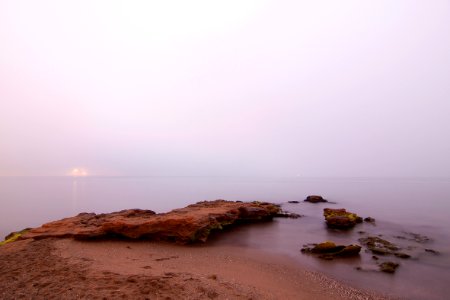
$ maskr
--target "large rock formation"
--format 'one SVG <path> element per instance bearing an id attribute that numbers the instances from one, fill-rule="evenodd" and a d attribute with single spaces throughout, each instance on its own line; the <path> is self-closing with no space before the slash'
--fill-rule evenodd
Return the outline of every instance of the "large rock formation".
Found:
<path id="1" fill-rule="evenodd" d="M 324 216 L 328 227 L 333 228 L 346 229 L 354 227 L 358 223 L 362 223 L 362 218 L 354 213 L 348 212 L 344 209 L 338 209 L 324 208 Z"/>
<path id="2" fill-rule="evenodd" d="M 211 231 L 239 222 L 250 222 L 270 220 L 281 212 L 279 206 L 268 203 L 252 202 L 248 203 L 220 200 L 199 202 L 180 209 L 176 209 L 166 213 L 157 214 L 150 210 L 131 209 L 107 214 L 81 213 L 76 216 L 45 224 L 38 228 L 33 228 L 18 239 L 40 239 L 54 237 L 60 238 L 69 237 L 80 239 L 85 239 L 117 236 L 135 239 L 166 240 L 181 243 L 188 243 L 198 241 L 206 241 Z"/>

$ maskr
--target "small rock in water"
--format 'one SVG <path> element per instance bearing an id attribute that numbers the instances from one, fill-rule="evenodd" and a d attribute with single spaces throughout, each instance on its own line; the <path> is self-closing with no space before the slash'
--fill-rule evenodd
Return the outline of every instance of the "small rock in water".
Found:
<path id="1" fill-rule="evenodd" d="M 288 201 L 288 203 L 294 204 L 298 204 L 299 202 L 300 201 L 293 200 L 292 201 Z"/>
<path id="2" fill-rule="evenodd" d="M 371 217 L 367 217 L 363 219 L 365 220 L 363 221 L 370 223 L 375 223 L 375 219 Z"/>
<path id="3" fill-rule="evenodd" d="M 310 195 L 303 201 L 312 203 L 329 202 L 321 196 L 317 195 Z"/>
<path id="4" fill-rule="evenodd" d="M 384 263 L 379 264 L 379 270 L 383 272 L 390 273 L 395 273 L 396 269 L 398 268 L 399 264 L 394 262 L 388 261 L 386 262 L 382 262 Z"/>

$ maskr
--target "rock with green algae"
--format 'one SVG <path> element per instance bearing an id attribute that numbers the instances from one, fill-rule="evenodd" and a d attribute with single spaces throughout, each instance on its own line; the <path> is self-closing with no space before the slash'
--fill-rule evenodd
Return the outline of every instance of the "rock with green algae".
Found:
<path id="1" fill-rule="evenodd" d="M 5 240 L 0 242 L 0 246 L 2 246 L 8 243 L 13 242 L 17 240 L 24 234 L 28 232 L 32 228 L 26 228 L 24 229 L 16 232 L 12 232 L 5 237 Z"/>
<path id="2" fill-rule="evenodd" d="M 346 245 L 336 245 L 334 242 L 328 241 L 321 243 L 317 244 L 305 245 L 301 250 L 301 252 L 306 253 L 318 254 L 318 257 L 324 259 L 328 260 L 341 257 L 350 257 L 359 255 L 361 248 L 359 245 L 353 245 L 353 244 L 345 246 Z"/>
<path id="3" fill-rule="evenodd" d="M 331 228 L 346 229 L 352 228 L 358 223 L 362 223 L 362 218 L 354 213 L 348 212 L 344 209 L 338 209 L 324 208 L 324 215 L 327 226 Z"/>

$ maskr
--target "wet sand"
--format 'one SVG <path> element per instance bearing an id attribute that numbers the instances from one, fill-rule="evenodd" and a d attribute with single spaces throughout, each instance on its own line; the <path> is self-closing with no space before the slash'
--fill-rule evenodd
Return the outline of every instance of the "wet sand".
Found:
<path id="1" fill-rule="evenodd" d="M 67 239 L 57 240 L 48 239 L 37 241 L 20 241 L 0 247 L 0 299 L 7 299 L 320 299 L 386 299 L 381 296 L 352 288 L 319 274 L 305 270 L 287 257 L 272 255 L 257 250 L 234 247 L 177 246 L 172 244 L 140 241 L 97 241 L 89 242 Z"/>

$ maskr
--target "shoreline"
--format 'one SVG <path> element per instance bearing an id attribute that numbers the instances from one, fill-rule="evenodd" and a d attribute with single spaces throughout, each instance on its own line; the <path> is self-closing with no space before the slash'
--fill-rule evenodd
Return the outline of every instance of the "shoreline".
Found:
<path id="1" fill-rule="evenodd" d="M 12 299 L 22 296 L 26 299 L 70 299 L 79 298 L 102 299 L 128 298 L 133 299 L 175 299 L 179 298 L 194 299 L 390 299 L 385 296 L 351 287 L 320 273 L 314 272 L 302 267 L 291 259 L 259 250 L 230 246 L 188 245 L 181 246 L 163 242 L 116 240 L 79 241 L 71 239 L 45 239 L 37 241 L 27 240 L 19 241 L 5 245 L 0 248 L 0 294 L 2 299 Z"/>

